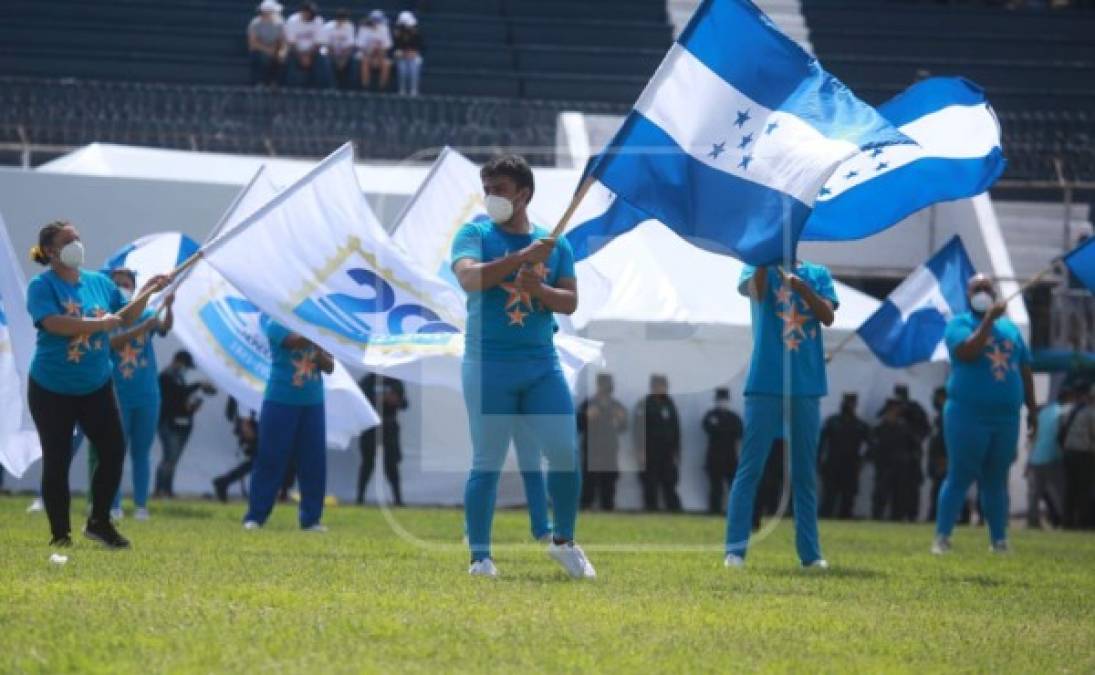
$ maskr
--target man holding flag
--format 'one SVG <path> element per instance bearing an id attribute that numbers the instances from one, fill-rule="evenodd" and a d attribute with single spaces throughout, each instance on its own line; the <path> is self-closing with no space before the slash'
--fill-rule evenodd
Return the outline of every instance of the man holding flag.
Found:
<path id="1" fill-rule="evenodd" d="M 496 578 L 498 571 L 491 557 L 491 529 L 499 476 L 511 439 L 519 443 L 535 440 L 549 462 L 548 489 L 554 510 L 554 530 L 548 553 L 574 578 L 594 578 L 595 570 L 573 539 L 581 490 L 574 407 L 552 338 L 556 328 L 553 313 L 573 314 L 578 303 L 573 254 L 568 243 L 547 238 L 547 231 L 530 223 L 526 209 L 534 193 L 533 173 L 523 158 L 511 155 L 493 159 L 480 170 L 489 220 L 466 223 L 457 234 L 452 249 L 453 272 L 467 295 L 468 317 L 463 368 L 463 386 L 473 445 L 472 467 L 465 490 L 465 513 L 471 556 L 470 575 Z"/>

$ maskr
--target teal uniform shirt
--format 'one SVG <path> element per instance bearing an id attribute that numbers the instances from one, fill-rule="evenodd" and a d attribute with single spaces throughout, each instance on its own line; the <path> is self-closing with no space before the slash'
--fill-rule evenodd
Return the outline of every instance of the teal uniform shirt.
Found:
<path id="1" fill-rule="evenodd" d="M 753 349 L 751 364 L 744 393 L 748 395 L 782 396 L 784 392 L 784 354 L 789 354 L 791 396 L 822 397 L 828 393 L 824 348 L 820 322 L 813 314 L 804 300 L 789 287 L 785 286 L 777 268 L 768 267 L 765 297 L 751 302 Z M 820 296 L 829 301 L 835 310 L 839 305 L 832 278 L 826 267 L 802 261 L 793 272 Z M 738 283 L 742 291 L 755 274 L 755 267 L 746 265 Z"/>
<path id="2" fill-rule="evenodd" d="M 114 384 L 120 405 L 124 408 L 132 408 L 150 404 L 157 401 L 160 395 L 157 364 L 152 344 L 156 331 L 150 331 L 139 337 L 129 341 L 119 349 L 112 352 Z M 134 325 L 141 325 L 156 315 L 156 310 L 146 309 Z M 117 333 L 131 330 L 133 326 L 118 329 Z"/>
<path id="3" fill-rule="evenodd" d="M 46 390 L 62 395 L 87 395 L 103 387 L 111 379 L 112 365 L 108 334 L 104 332 L 70 337 L 53 334 L 44 329 L 41 322 L 49 316 L 97 317 L 120 310 L 127 302 L 113 281 L 101 273 L 81 269 L 77 283 L 70 284 L 50 269 L 32 278 L 27 291 L 27 309 L 37 329 L 36 350 L 32 361 L 30 375 L 35 382 Z"/>
<path id="4" fill-rule="evenodd" d="M 291 349 L 284 346 L 284 340 L 292 333 L 287 328 L 270 320 L 265 330 L 269 342 L 272 358 L 271 368 L 264 399 L 288 405 L 307 406 L 324 403 L 324 390 L 321 371 L 316 361 L 316 349 L 312 347 L 301 349 Z"/>
<path id="5" fill-rule="evenodd" d="M 553 313 L 538 300 L 518 291 L 514 283 L 516 272 L 500 285 L 484 291 L 468 293 L 467 303 L 468 315 L 465 345 L 465 357 L 474 360 L 481 359 L 511 361 L 557 358 L 553 338 L 556 327 Z M 489 220 L 466 223 L 454 238 L 451 255 L 453 265 L 465 258 L 480 262 L 491 262 L 529 246 L 536 240 L 549 236 L 549 231 L 534 225 L 530 234 L 510 234 Z M 575 278 L 574 255 L 568 241 L 560 237 L 544 266 L 545 284 L 554 285 L 561 279 Z"/>
<path id="6" fill-rule="evenodd" d="M 1021 367 L 1030 363 L 1030 354 L 1018 328 L 1008 317 L 1000 317 L 993 324 L 991 336 L 981 354 L 972 362 L 961 361 L 954 351 L 976 331 L 982 316 L 967 312 L 950 319 L 945 330 L 945 341 L 950 355 L 951 369 L 947 384 L 948 400 L 985 416 L 1005 416 L 1018 415 L 1025 398 Z"/>

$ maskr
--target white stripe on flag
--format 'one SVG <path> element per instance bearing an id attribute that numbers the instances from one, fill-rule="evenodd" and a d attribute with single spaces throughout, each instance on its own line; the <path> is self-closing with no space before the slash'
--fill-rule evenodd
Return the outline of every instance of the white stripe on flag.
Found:
<path id="1" fill-rule="evenodd" d="M 636 110 L 667 133 L 680 147 L 696 159 L 715 169 L 793 196 L 807 205 L 813 205 L 819 188 L 818 168 L 836 164 L 859 151 L 852 142 L 830 139 L 795 115 L 767 109 L 735 88 L 679 44 L 675 43 L 670 49 L 662 65 L 635 105 Z M 739 161 L 743 151 L 752 157 L 746 168 L 742 168 Z M 735 123 L 739 113 L 748 113 L 748 121 L 740 126 Z M 750 140 L 743 149 L 738 146 L 751 134 Z M 769 134 L 768 127 L 772 124 L 778 125 Z M 714 116 L 711 111 L 724 111 Z"/>
<path id="2" fill-rule="evenodd" d="M 942 293 L 937 280 L 931 270 L 924 266 L 920 266 L 909 275 L 889 296 L 887 300 L 896 306 L 900 313 L 902 321 L 907 321 L 912 313 L 926 307 L 934 307 L 945 317 L 951 317 L 951 308 Z"/>

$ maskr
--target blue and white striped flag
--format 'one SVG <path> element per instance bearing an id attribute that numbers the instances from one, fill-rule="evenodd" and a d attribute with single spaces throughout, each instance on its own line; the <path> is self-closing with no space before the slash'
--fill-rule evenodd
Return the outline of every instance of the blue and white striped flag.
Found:
<path id="1" fill-rule="evenodd" d="M 705 0 L 671 49 L 591 174 L 622 199 L 658 220 L 695 245 L 757 265 L 773 264 L 794 253 L 799 236 L 821 188 L 843 161 L 866 149 L 914 143 L 868 105 L 864 103 L 785 35 L 749 0 Z"/>
<path id="2" fill-rule="evenodd" d="M 108 257 L 102 268 L 104 273 L 121 268 L 128 269 L 136 273 L 136 286 L 138 290 L 152 274 L 167 274 L 196 253 L 199 247 L 196 241 L 178 232 L 147 235 L 124 246 Z"/>
<path id="3" fill-rule="evenodd" d="M 966 286 L 975 271 L 960 238 L 955 236 L 924 264 L 914 270 L 888 297 L 857 331 L 861 338 L 881 361 L 891 367 L 899 368 L 930 360 L 947 360 L 947 353 L 943 339 L 947 322 L 954 316 L 968 310 Z"/>
<path id="4" fill-rule="evenodd" d="M 1091 292 L 1095 293 L 1095 237 L 1086 237 L 1075 249 L 1064 256 L 1064 261 L 1073 275 L 1085 285 Z"/>
<path id="5" fill-rule="evenodd" d="M 35 332 L 30 316 L 25 310 L 25 293 L 26 285 L 16 253 L 13 248 L 3 221 L 0 216 L 0 465 L 8 472 L 18 478 L 41 456 L 39 438 L 29 412 L 25 388 L 29 375 L 29 369 L 35 346 Z"/>
<path id="6" fill-rule="evenodd" d="M 919 210 L 936 202 L 974 196 L 986 190 L 1000 177 L 1006 167 L 998 121 L 982 90 L 976 85 L 961 78 L 932 78 L 917 83 L 878 108 L 880 113 L 918 144 L 874 148 L 860 153 L 844 162 L 822 188 L 803 232 L 801 239 L 827 241 L 860 239 L 884 230 Z"/>

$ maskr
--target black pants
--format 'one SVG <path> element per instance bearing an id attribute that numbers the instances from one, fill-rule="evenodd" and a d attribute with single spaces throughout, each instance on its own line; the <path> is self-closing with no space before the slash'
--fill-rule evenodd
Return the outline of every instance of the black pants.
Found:
<path id="1" fill-rule="evenodd" d="M 827 518 L 852 519 L 853 515 L 855 502 L 858 492 L 858 470 L 846 475 L 830 475 L 823 478 L 822 498 L 819 513 L 820 517 Z"/>
<path id="2" fill-rule="evenodd" d="M 226 489 L 236 482 L 241 480 L 250 474 L 254 459 L 250 456 L 235 467 L 224 474 L 214 479 L 213 483 L 223 485 Z"/>
<path id="3" fill-rule="evenodd" d="M 1086 528 L 1094 526 L 1091 502 L 1095 483 L 1095 453 L 1071 451 L 1063 453 L 1066 479 L 1065 506 L 1064 521 L 1067 528 Z"/>
<path id="4" fill-rule="evenodd" d="M 68 537 L 71 531 L 70 514 L 71 497 L 68 478 L 72 457 L 73 433 L 77 423 L 98 451 L 100 460 L 91 477 L 93 498 L 91 519 L 103 522 L 109 521 L 111 504 L 121 482 L 125 451 L 125 443 L 118 405 L 111 380 L 97 391 L 81 396 L 62 395 L 49 391 L 30 378 L 28 396 L 30 410 L 41 441 L 43 462 L 42 497 L 53 537 Z"/>
<path id="5" fill-rule="evenodd" d="M 596 501 L 603 511 L 612 511 L 615 507 L 616 487 L 619 473 L 615 471 L 586 471 L 583 477 L 581 497 L 581 508 L 590 508 Z"/>
<path id="6" fill-rule="evenodd" d="M 718 514 L 725 514 L 727 509 L 726 500 L 726 495 L 732 483 L 735 470 L 732 469 L 728 471 L 708 468 L 706 470 L 709 483 L 709 495 L 708 512 L 713 515 Z"/>
<path id="7" fill-rule="evenodd" d="M 681 503 L 677 491 L 677 486 L 679 478 L 678 470 L 670 458 L 659 459 L 648 464 L 646 468 L 640 475 L 645 509 L 649 511 L 658 511 L 658 494 L 662 494 L 667 510 L 673 512 L 681 511 Z"/>
<path id="8" fill-rule="evenodd" d="M 402 505 L 401 485 L 399 471 L 399 464 L 401 460 L 401 448 L 397 436 L 387 435 L 384 440 L 383 465 L 384 472 L 392 492 L 393 500 L 395 505 Z M 359 473 L 357 491 L 357 504 L 364 503 L 365 492 L 375 468 L 377 449 L 375 431 L 370 430 L 361 435 L 360 446 L 362 461 Z"/>

